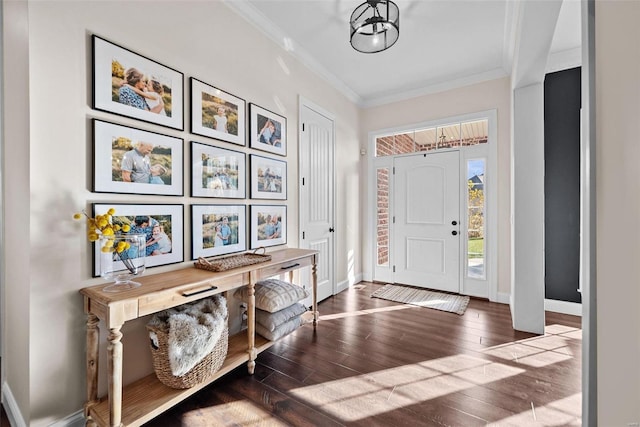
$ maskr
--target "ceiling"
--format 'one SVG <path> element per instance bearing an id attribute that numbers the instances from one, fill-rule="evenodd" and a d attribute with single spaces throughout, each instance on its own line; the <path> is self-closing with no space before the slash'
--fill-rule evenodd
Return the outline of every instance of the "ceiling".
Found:
<path id="1" fill-rule="evenodd" d="M 513 48 L 515 44 L 518 2 L 514 0 L 394 0 L 400 9 L 400 36 L 398 42 L 388 50 L 373 54 L 366 54 L 355 51 L 349 43 L 349 18 L 352 12 L 364 0 L 227 0 L 227 4 L 313 70 L 318 73 L 360 106 L 373 106 L 510 75 L 512 68 Z M 580 51 L 580 0 L 563 0 L 550 54 L 559 62 L 574 62 Z"/>

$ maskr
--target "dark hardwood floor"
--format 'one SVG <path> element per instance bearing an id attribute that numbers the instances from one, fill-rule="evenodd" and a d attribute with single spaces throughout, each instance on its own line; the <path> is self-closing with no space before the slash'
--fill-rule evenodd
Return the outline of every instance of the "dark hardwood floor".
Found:
<path id="1" fill-rule="evenodd" d="M 9 427 L 10 425 L 9 421 L 8 416 L 4 408 L 4 405 L 0 404 L 0 427 L 4 426 Z"/>
<path id="2" fill-rule="evenodd" d="M 258 356 L 255 375 L 248 375 L 245 367 L 240 367 L 145 425 L 149 427 L 184 426 L 402 426 L 581 426 L 581 318 L 547 312 L 545 336 L 513 331 L 508 306 L 473 298 L 464 316 L 369 297 L 380 284 L 362 283 L 350 289 L 319 304 L 321 320 L 315 331 L 312 325 L 305 325 Z"/>

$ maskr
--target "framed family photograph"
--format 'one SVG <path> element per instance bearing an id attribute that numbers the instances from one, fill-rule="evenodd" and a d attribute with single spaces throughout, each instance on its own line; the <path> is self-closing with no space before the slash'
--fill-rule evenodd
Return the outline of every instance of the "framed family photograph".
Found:
<path id="1" fill-rule="evenodd" d="M 192 205 L 192 260 L 201 257 L 208 257 L 238 252 L 246 250 L 246 206 L 242 205 Z"/>
<path id="2" fill-rule="evenodd" d="M 287 228 L 286 205 L 252 205 L 250 215 L 250 245 L 251 249 L 287 244 L 286 233 Z"/>
<path id="3" fill-rule="evenodd" d="M 93 206 L 93 217 L 98 214 L 103 215 L 111 208 L 116 209 L 111 221 L 121 226 L 127 224 L 130 228 L 129 233 L 145 233 L 146 239 L 145 268 L 184 262 L 184 206 L 180 204 L 101 204 L 97 203 Z M 99 262 L 101 247 L 97 241 L 94 245 L 94 260 L 93 277 L 100 277 L 100 267 Z"/>
<path id="4" fill-rule="evenodd" d="M 246 198 L 246 157 L 244 153 L 199 143 L 192 140 L 191 145 L 191 197 Z"/>
<path id="5" fill-rule="evenodd" d="M 198 135 L 214 138 L 235 144 L 245 146 L 245 126 L 246 118 L 245 114 L 246 104 L 244 100 L 191 77 L 191 132 Z"/>
<path id="6" fill-rule="evenodd" d="M 100 110 L 181 130 L 184 130 L 184 77 L 182 73 L 99 37 L 93 34 L 93 109 Z"/>
<path id="7" fill-rule="evenodd" d="M 287 165 L 286 161 L 279 160 L 256 155 L 250 155 L 251 198 L 259 199 L 286 200 L 287 196 Z"/>
<path id="8" fill-rule="evenodd" d="M 286 118 L 254 104 L 250 104 L 250 147 L 260 150 L 265 151 L 284 156 L 286 156 Z"/>
<path id="9" fill-rule="evenodd" d="M 183 196 L 183 161 L 184 143 L 183 139 L 93 119 L 93 192 Z"/>

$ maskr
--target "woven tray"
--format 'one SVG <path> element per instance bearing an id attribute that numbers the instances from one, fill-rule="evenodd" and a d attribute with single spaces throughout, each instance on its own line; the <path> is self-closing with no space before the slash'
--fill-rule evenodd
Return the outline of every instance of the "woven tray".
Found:
<path id="1" fill-rule="evenodd" d="M 188 372 L 181 376 L 174 376 L 171 369 L 168 354 L 168 333 L 158 328 L 147 325 L 147 329 L 156 333 L 158 340 L 158 345 L 157 349 L 152 343 L 150 346 L 152 356 L 152 360 L 156 375 L 161 382 L 169 387 L 176 389 L 184 389 L 192 387 L 207 380 L 216 372 L 220 369 L 226 357 L 228 349 L 228 323 L 225 321 L 225 326 L 219 340 L 210 353 L 206 356 Z"/>
<path id="2" fill-rule="evenodd" d="M 200 256 L 197 261 L 193 263 L 196 268 L 217 272 L 224 271 L 244 266 L 265 262 L 271 260 L 271 255 L 263 254 L 257 254 L 256 251 L 263 248 L 259 248 L 252 252 L 246 253 L 219 258 L 213 258 L 208 260 Z"/>

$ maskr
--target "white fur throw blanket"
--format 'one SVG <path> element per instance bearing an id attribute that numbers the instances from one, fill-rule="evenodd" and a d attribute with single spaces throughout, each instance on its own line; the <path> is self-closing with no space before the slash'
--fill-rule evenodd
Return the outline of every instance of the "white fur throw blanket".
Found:
<path id="1" fill-rule="evenodd" d="M 148 324 L 168 334 L 168 356 L 172 374 L 179 377 L 187 373 L 211 351 L 221 337 L 227 322 L 228 314 L 226 300 L 222 295 L 217 295 L 211 298 L 204 299 L 192 304 L 185 304 L 174 308 L 168 309 L 154 315 Z M 155 332 L 150 332 L 150 337 L 156 347 L 159 345 Z"/>

